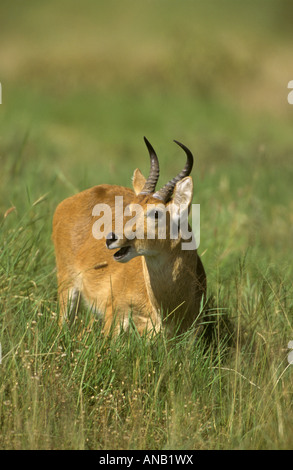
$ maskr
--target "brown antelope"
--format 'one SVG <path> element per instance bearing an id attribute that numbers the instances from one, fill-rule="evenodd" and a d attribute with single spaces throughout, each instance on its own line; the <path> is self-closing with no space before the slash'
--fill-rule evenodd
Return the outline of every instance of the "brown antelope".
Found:
<path id="1" fill-rule="evenodd" d="M 175 141 L 186 153 L 187 161 L 182 171 L 157 192 L 155 188 L 159 177 L 159 164 L 157 156 L 151 144 L 145 139 L 150 157 L 150 171 L 147 181 L 138 168 L 133 172 L 133 190 L 125 187 L 104 184 L 96 186 L 66 199 L 58 205 L 53 218 L 53 238 L 56 254 L 60 316 L 61 323 L 78 311 L 81 296 L 104 322 L 104 330 L 107 334 L 112 329 L 116 333 L 122 328 L 127 329 L 130 314 L 139 334 L 151 330 L 157 331 L 166 327 L 167 331 L 184 331 L 191 326 L 200 314 L 200 306 L 206 292 L 206 275 L 201 261 L 196 249 L 182 250 L 182 236 L 179 230 L 176 238 L 170 236 L 172 224 L 179 225 L 178 213 L 182 204 L 190 208 L 193 195 L 193 186 L 192 179 L 189 175 L 193 165 L 193 155 L 183 144 Z M 115 199 L 118 195 L 122 201 L 124 214 L 122 232 L 113 231 L 112 224 L 115 219 Z M 96 207 L 101 207 L 105 217 L 105 207 L 109 207 L 111 214 L 104 225 L 104 236 L 99 238 L 94 236 L 93 224 L 102 222 Z M 127 228 L 128 214 L 138 205 L 142 209 L 135 221 L 136 233 Z M 165 225 L 166 237 L 158 239 L 158 224 L 165 208 Z M 146 236 L 146 226 L 151 220 L 153 229 L 150 236 Z M 138 228 L 142 228 L 144 236 L 136 236 Z M 112 250 L 116 250 L 114 256 Z"/>

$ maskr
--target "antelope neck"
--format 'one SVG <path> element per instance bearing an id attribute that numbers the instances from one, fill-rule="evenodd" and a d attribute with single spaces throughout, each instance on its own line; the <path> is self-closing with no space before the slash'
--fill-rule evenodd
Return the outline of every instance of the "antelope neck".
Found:
<path id="1" fill-rule="evenodd" d="M 143 257 L 143 267 L 145 280 L 148 293 L 151 302 L 157 311 L 162 309 L 165 314 L 177 308 L 182 304 L 183 309 L 185 304 L 187 309 L 189 302 L 189 298 L 191 294 L 186 288 L 189 283 L 188 279 L 196 264 L 197 251 L 182 251 L 180 245 L 172 252 L 172 256 L 164 254 L 150 257 Z"/>

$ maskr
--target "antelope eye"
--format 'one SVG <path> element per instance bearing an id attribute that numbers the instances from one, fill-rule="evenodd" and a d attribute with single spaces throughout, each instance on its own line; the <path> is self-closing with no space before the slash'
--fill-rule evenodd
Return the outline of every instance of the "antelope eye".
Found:
<path id="1" fill-rule="evenodd" d="M 149 217 L 155 220 L 159 220 L 160 219 L 162 214 L 161 211 L 155 209 L 151 211 L 148 215 L 148 217 Z"/>

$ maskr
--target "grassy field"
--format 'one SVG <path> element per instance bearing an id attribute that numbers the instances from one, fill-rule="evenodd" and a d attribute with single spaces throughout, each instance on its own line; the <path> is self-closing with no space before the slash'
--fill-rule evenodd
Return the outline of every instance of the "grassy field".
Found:
<path id="1" fill-rule="evenodd" d="M 146 2 L 86 0 L 81 4 L 65 1 L 15 3 L 2 0 L 0 27 L 0 81 L 3 87 L 0 108 L 0 340 L 3 357 L 0 366 L 0 449 L 293 449 L 293 366 L 288 364 L 288 342 L 293 339 L 292 241 L 293 237 L 293 144 L 292 140 L 293 108 L 287 102 L 287 83 L 293 79 L 291 1 L 237 2 L 152 0 Z M 140 339 L 134 330 L 113 339 L 103 337 L 98 324 L 90 325 L 90 312 L 83 311 L 82 323 L 70 330 L 59 330 L 55 264 L 51 235 L 52 215 L 60 200 L 90 186 L 105 182 L 130 186 L 133 170 L 138 167 L 147 174 L 149 163 L 142 136 L 146 135 L 160 155 L 162 185 L 182 167 L 183 155 L 171 141 L 178 138 L 194 152 L 195 203 L 201 204 L 201 243 L 199 249 L 207 274 L 209 295 L 214 297 L 210 309 L 213 321 L 212 341 L 194 338 L 193 332 L 169 340 L 164 335 Z"/>

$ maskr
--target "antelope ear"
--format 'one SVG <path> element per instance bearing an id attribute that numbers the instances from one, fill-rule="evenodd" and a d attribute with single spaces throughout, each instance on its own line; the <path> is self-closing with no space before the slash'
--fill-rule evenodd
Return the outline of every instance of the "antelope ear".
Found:
<path id="1" fill-rule="evenodd" d="M 137 168 L 134 172 L 132 180 L 133 188 L 136 195 L 138 195 L 142 190 L 145 184 L 146 180 L 146 178 L 142 175 L 141 171 Z"/>
<path id="2" fill-rule="evenodd" d="M 176 185 L 174 190 L 173 195 L 172 203 L 174 206 L 175 211 L 178 213 L 180 212 L 180 206 L 184 205 L 188 206 L 188 210 L 189 212 L 193 196 L 193 184 L 192 177 L 188 176 L 179 181 Z"/>

